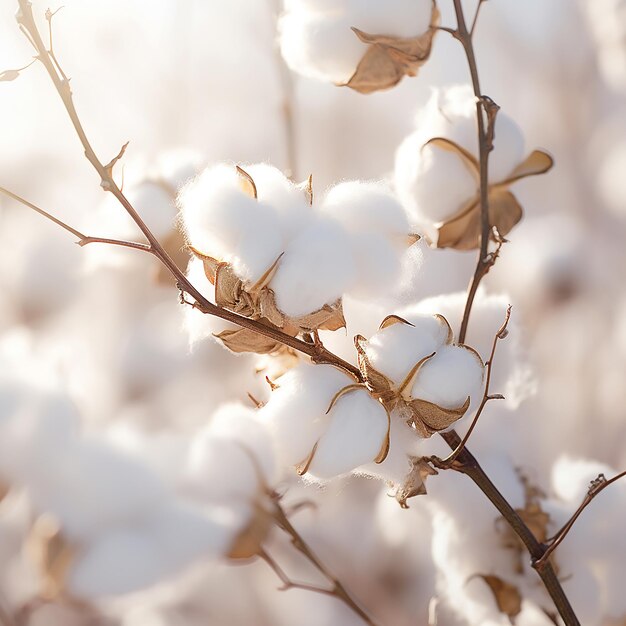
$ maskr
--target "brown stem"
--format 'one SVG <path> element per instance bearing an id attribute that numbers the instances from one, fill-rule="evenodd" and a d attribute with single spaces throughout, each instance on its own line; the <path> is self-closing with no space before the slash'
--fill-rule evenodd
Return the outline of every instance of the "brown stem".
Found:
<path id="1" fill-rule="evenodd" d="M 549 557 L 562 542 L 586 507 L 606 488 L 615 482 L 626 476 L 626 471 L 620 473 L 608 480 L 601 474 L 597 479 L 592 482 L 587 494 L 578 508 L 565 525 L 558 531 L 541 557 L 533 562 L 533 567 L 539 571 L 546 567 Z"/>
<path id="2" fill-rule="evenodd" d="M 493 254 L 489 253 L 488 246 L 491 229 L 489 218 L 488 179 L 488 160 L 493 138 L 493 127 L 497 110 L 492 100 L 483 97 L 481 92 L 477 66 L 471 35 L 467 28 L 461 0 L 453 0 L 457 23 L 457 28 L 453 33 L 454 37 L 459 40 L 465 51 L 476 101 L 479 152 L 481 227 L 480 248 L 476 268 L 469 287 L 459 335 L 459 342 L 464 342 L 467 332 L 469 320 L 475 296 L 481 281 L 495 261 L 498 250 Z M 457 457 L 454 468 L 466 474 L 481 490 L 494 505 L 525 545 L 534 563 L 542 558 L 546 549 L 535 537 L 519 515 L 502 495 L 484 472 L 475 458 L 467 448 L 463 447 Z M 537 571 L 566 626 L 579 626 L 579 622 L 551 564 L 548 560 L 543 567 Z M 464 442 L 454 430 L 441 434 L 447 444 L 455 452 Z M 485 111 L 490 126 L 485 128 Z M 474 20 L 472 31 L 476 24 Z"/>
<path id="3" fill-rule="evenodd" d="M 301 536 L 291 523 L 280 505 L 276 501 L 275 506 L 274 518 L 279 527 L 291 537 L 292 544 L 300 553 L 304 555 L 307 559 L 332 585 L 332 590 L 327 593 L 336 597 L 346 604 L 350 609 L 361 617 L 365 623 L 371 626 L 376 626 L 376 622 L 362 609 L 350 595 L 342 584 L 325 566 Z"/>
<path id="4" fill-rule="evenodd" d="M 453 0 L 457 21 L 457 28 L 454 35 L 463 46 L 468 62 L 474 94 L 476 98 L 476 111 L 478 130 L 479 164 L 480 174 L 480 202 L 481 216 L 480 249 L 476 269 L 468 290 L 467 299 L 459 334 L 459 342 L 464 342 L 474 299 L 480 282 L 490 268 L 488 246 L 491 227 L 489 221 L 488 186 L 488 158 L 489 154 L 488 131 L 485 126 L 483 102 L 474 50 L 470 32 L 467 27 L 462 6 L 461 0 Z"/>
<path id="5" fill-rule="evenodd" d="M 124 150 L 107 165 L 103 164 L 96 155 L 88 139 L 75 107 L 69 80 L 56 60 L 46 48 L 34 19 L 30 2 L 26 0 L 18 0 L 19 8 L 17 19 L 21 28 L 37 51 L 37 58 L 41 61 L 49 75 L 63 103 L 84 150 L 85 155 L 99 175 L 101 187 L 114 195 L 136 224 L 147 239 L 149 251 L 157 257 L 174 277 L 181 290 L 189 294 L 197 302 L 197 308 L 206 314 L 210 314 L 273 339 L 309 356 L 316 363 L 323 363 L 335 365 L 360 378 L 359 369 L 334 355 L 322 346 L 308 343 L 284 333 L 278 329 L 239 315 L 216 305 L 204 297 L 191 283 L 169 255 L 131 204 L 116 183 L 112 174 L 113 166 Z M 45 215 L 67 230 L 68 227 L 48 214 Z M 71 228 L 70 232 L 80 237 L 80 233 Z"/>
<path id="6" fill-rule="evenodd" d="M 506 312 L 504 322 L 496 333 L 494 337 L 489 358 L 486 364 L 486 376 L 483 396 L 475 416 L 469 428 L 458 447 L 445 459 L 440 459 L 436 457 L 430 459 L 439 469 L 449 469 L 457 458 L 466 445 L 488 401 L 495 399 L 504 399 L 501 395 L 489 395 L 494 357 L 498 341 L 505 338 L 508 333 L 507 328 L 510 318 L 511 310 L 511 306 L 509 305 Z"/>

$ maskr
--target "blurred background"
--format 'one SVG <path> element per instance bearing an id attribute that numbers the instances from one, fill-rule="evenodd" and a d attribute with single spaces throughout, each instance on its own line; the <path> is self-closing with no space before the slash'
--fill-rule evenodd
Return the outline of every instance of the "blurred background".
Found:
<path id="1" fill-rule="evenodd" d="M 491 0 L 484 5 L 475 37 L 482 88 L 522 127 L 528 148 L 541 147 L 554 155 L 556 166 L 549 174 L 515 188 L 526 213 L 485 282 L 485 292 L 508 296 L 531 373 L 533 393 L 506 417 L 512 435 L 519 430 L 518 448 L 510 452 L 518 463 L 528 464 L 533 480 L 548 490 L 551 461 L 562 452 L 603 462 L 618 470 L 626 468 L 626 76 L 626 3 L 622 0 Z M 157 174 L 175 182 L 180 163 L 198 166 L 216 161 L 269 162 L 303 180 L 312 173 L 316 191 L 344 179 L 382 179 L 392 174 L 396 146 L 413 130 L 415 113 L 435 87 L 468 81 L 463 49 L 444 32 L 437 36 L 431 58 L 415 79 L 405 79 L 393 90 L 367 96 L 291 74 L 284 66 L 275 39 L 279 1 L 67 0 L 53 22 L 55 51 L 71 82 L 79 114 L 98 155 L 106 163 L 129 140 L 123 172 L 127 183 Z M 81 416 L 81 429 L 143 459 L 169 480 L 177 472 L 177 442 L 203 425 L 220 403 L 266 393 L 252 358 L 232 355 L 210 340 L 189 350 L 175 287 L 156 277 L 155 261 L 125 250 L 80 249 L 68 234 L 9 199 L 0 196 L 0 369 L 48 383 L 69 398 Z M 27 624 L 215 625 L 307 625 L 359 623 L 333 600 L 296 590 L 279 594 L 274 574 L 262 563 L 240 566 L 205 563 L 137 596 L 78 606 L 53 603 L 27 608 L 37 588 L 37 574 L 22 550 L 30 513 L 20 494 L 9 494 L 0 504 L 0 606 L 9 613 L 22 606 Z M 379 484 L 357 478 L 322 489 L 293 484 L 288 498 L 314 500 L 319 506 L 297 514 L 302 529 L 358 598 L 367 598 L 388 625 L 426 624 L 436 576 L 430 564 L 429 523 L 417 503 L 402 516 Z M 91 235 L 137 236 L 102 190 L 44 70 L 36 63 L 12 82 L 0 82 L 0 183 Z M 424 265 L 410 297 L 417 299 L 464 290 L 475 266 L 474 253 L 424 249 Z M 0 5 L 0 70 L 25 66 L 33 54 L 14 19 L 17 3 L 6 0 Z M 303 578 L 306 570 L 276 538 L 276 549 Z M 444 25 L 454 25 L 450 1 L 440 1 Z M 45 4 L 33 2 L 43 28 Z M 158 216 L 146 217 L 158 231 Z"/>

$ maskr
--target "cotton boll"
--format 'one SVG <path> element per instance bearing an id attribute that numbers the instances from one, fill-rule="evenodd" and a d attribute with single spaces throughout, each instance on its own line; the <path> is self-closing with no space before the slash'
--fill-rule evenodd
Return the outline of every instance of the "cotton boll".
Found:
<path id="1" fill-rule="evenodd" d="M 366 354 L 372 366 L 396 383 L 401 382 L 417 362 L 440 349 L 446 341 L 449 329 L 440 319 L 434 316 L 415 316 L 409 320 L 413 325 L 398 323 L 388 326 L 371 337 L 365 347 Z"/>
<path id="2" fill-rule="evenodd" d="M 143 523 L 113 531 L 94 542 L 82 551 L 70 571 L 67 583 L 68 591 L 77 597 L 90 599 L 130 593 L 152 585 L 175 574 L 181 567 L 204 556 L 214 557 L 224 553 L 234 536 L 230 520 L 203 518 L 198 513 L 172 508 Z"/>
<path id="3" fill-rule="evenodd" d="M 327 479 L 344 474 L 357 467 L 372 461 L 378 456 L 387 436 L 389 425 L 389 417 L 382 405 L 365 390 L 358 390 L 346 394 L 337 400 L 330 413 L 330 421 L 326 430 L 318 442 L 312 462 L 308 470 L 310 474 L 318 478 Z"/>
<path id="4" fill-rule="evenodd" d="M 288 66 L 293 70 L 305 76 L 335 83 L 345 83 L 350 79 L 366 50 L 365 46 L 350 29 L 352 25 L 349 17 L 340 14 L 332 16 L 299 10 L 293 10 L 284 14 L 279 23 L 281 52 Z"/>
<path id="5" fill-rule="evenodd" d="M 259 200 L 272 206 L 278 216 L 281 230 L 285 241 L 289 241 L 304 227 L 313 215 L 313 210 L 310 206 L 303 189 L 295 185 L 278 169 L 268 164 L 260 163 L 261 164 L 245 165 L 245 169 L 255 182 Z"/>
<path id="6" fill-rule="evenodd" d="M 402 484 L 409 473 L 411 468 L 410 457 L 416 457 L 423 456 L 419 446 L 424 440 L 417 435 L 415 430 L 408 425 L 406 421 L 393 414 L 390 426 L 390 443 L 389 452 L 385 460 L 380 464 L 372 463 L 365 464 L 358 468 L 355 473 L 367 476 L 372 476 L 383 480 L 396 487 Z"/>
<path id="7" fill-rule="evenodd" d="M 270 206 L 245 194 L 241 187 L 241 178 L 233 166 L 220 164 L 207 169 L 182 189 L 178 200 L 187 236 L 191 245 L 203 253 L 230 263 L 239 277 L 253 283 L 265 273 L 283 251 L 283 242 L 276 213 Z"/>
<path id="8" fill-rule="evenodd" d="M 411 213 L 415 223 L 419 225 L 430 222 L 435 223 L 441 222 L 453 216 L 462 206 L 476 195 L 477 187 L 476 178 L 460 158 L 455 154 L 433 146 L 424 146 L 426 140 L 422 132 L 416 132 L 405 139 L 398 148 L 395 161 L 395 183 L 397 191 L 403 203 Z"/>
<path id="9" fill-rule="evenodd" d="M 609 477 L 614 473 L 609 466 L 598 462 L 579 459 L 574 459 L 567 456 L 561 456 L 554 464 L 551 477 L 552 485 L 557 497 L 568 502 L 580 502 L 586 494 L 591 481 L 601 474 Z"/>
<path id="10" fill-rule="evenodd" d="M 364 299 L 373 299 L 380 298 L 392 292 L 398 285 L 401 278 L 402 263 L 401 259 L 402 251 L 399 244 L 382 235 L 371 233 L 355 233 L 350 238 L 356 266 L 357 277 L 354 284 L 346 293 Z"/>
<path id="11" fill-rule="evenodd" d="M 239 500 L 250 501 L 257 495 L 261 486 L 259 473 L 256 466 L 254 453 L 248 450 L 239 440 L 212 435 L 210 427 L 195 438 L 190 451 L 187 472 L 187 481 L 193 493 L 205 500 L 212 503 L 235 501 Z"/>
<path id="12" fill-rule="evenodd" d="M 411 2 L 407 0 L 394 0 L 384 3 L 360 0 L 345 0 L 327 7 L 321 4 L 295 0 L 288 3 L 286 12 L 281 19 L 279 26 L 282 54 L 290 68 L 306 76 L 339 83 L 345 82 L 351 77 L 367 48 L 350 29 L 354 26 L 369 33 L 403 37 L 418 36 L 427 31 L 430 21 L 432 4 L 426 0 Z"/>
<path id="13" fill-rule="evenodd" d="M 268 485 L 272 482 L 275 471 L 275 466 L 273 442 L 266 424 L 258 418 L 257 411 L 239 404 L 234 403 L 222 406 L 213 416 L 209 427 L 210 432 L 214 437 L 227 439 L 238 443 L 253 455 L 254 459 L 263 478 Z"/>
<path id="14" fill-rule="evenodd" d="M 462 406 L 468 397 L 474 399 L 478 397 L 482 391 L 484 372 L 484 367 L 479 357 L 474 351 L 461 346 L 449 345 L 443 347 L 428 361 L 421 368 L 417 376 L 411 392 L 412 397 L 428 401 L 445 408 L 456 408 Z"/>
<path id="15" fill-rule="evenodd" d="M 270 284 L 275 295 L 278 308 L 288 316 L 296 317 L 317 311 L 325 305 L 334 303 L 353 283 L 355 276 L 355 265 L 348 235 L 339 225 L 328 219 L 319 219 L 289 243 L 284 255 L 280 260 L 277 271 Z"/>
<path id="16" fill-rule="evenodd" d="M 65 535 L 71 540 L 87 540 L 105 532 L 110 528 L 135 521 L 153 513 L 166 497 L 166 491 L 156 476 L 146 468 L 110 447 L 95 441 L 74 441 L 63 451 L 44 465 L 33 469 L 29 482 L 29 491 L 36 508 L 53 514 L 59 521 Z"/>
<path id="17" fill-rule="evenodd" d="M 282 464 L 288 466 L 296 465 L 306 459 L 314 446 L 326 429 L 330 419 L 326 412 L 333 396 L 341 389 L 355 381 L 338 369 L 329 365 L 317 365 L 301 364 L 280 378 L 278 382 L 279 387 L 273 391 L 268 402 L 259 412 L 259 418 L 267 424 L 275 439 L 277 453 Z"/>

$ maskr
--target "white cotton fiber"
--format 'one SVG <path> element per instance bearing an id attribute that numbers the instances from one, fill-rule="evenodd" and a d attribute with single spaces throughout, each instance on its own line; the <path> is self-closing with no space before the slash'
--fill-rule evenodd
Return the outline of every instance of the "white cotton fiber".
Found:
<path id="1" fill-rule="evenodd" d="M 284 244 L 276 214 L 272 207 L 247 195 L 241 188 L 241 178 L 233 165 L 220 164 L 207 169 L 182 189 L 178 201 L 187 237 L 191 245 L 204 254 L 229 262 L 239 277 L 254 284 L 282 253 Z"/>
<path id="2" fill-rule="evenodd" d="M 322 212 L 340 222 L 349 233 L 357 270 L 356 283 L 348 293 L 364 298 L 379 297 L 392 290 L 397 284 L 400 278 L 402 256 L 407 246 L 407 236 L 410 230 L 406 213 L 402 206 L 385 185 L 375 182 L 348 181 L 337 185 L 329 190 L 320 208 Z"/>
<path id="3" fill-rule="evenodd" d="M 474 399 L 478 397 L 482 391 L 484 368 L 480 358 L 474 351 L 461 346 L 449 345 L 439 349 L 433 358 L 424 364 L 417 376 L 411 392 L 412 397 L 428 401 L 445 408 L 456 408 L 462 406 L 468 397 Z"/>
<path id="4" fill-rule="evenodd" d="M 67 586 L 72 595 L 87 599 L 92 599 L 129 593 L 152 585 L 177 573 L 180 568 L 202 557 L 214 557 L 224 553 L 233 539 L 235 526 L 228 520 L 215 520 L 190 510 L 173 506 L 143 523 L 113 531 L 94 542 L 81 552 L 70 570 Z"/>
<path id="5" fill-rule="evenodd" d="M 259 418 L 267 424 L 274 437 L 278 456 L 284 465 L 296 465 L 307 458 L 315 444 L 325 431 L 330 419 L 326 412 L 333 397 L 339 390 L 355 381 L 337 368 L 329 365 L 312 365 L 303 363 L 290 371 L 277 381 L 279 388 L 273 391 L 268 402 L 259 412 Z"/>
<path id="6" fill-rule="evenodd" d="M 370 462 L 358 468 L 355 473 L 378 478 L 385 481 L 395 488 L 401 485 L 409 473 L 411 468 L 410 457 L 421 457 L 419 446 L 424 440 L 417 435 L 415 430 L 408 425 L 406 421 L 392 414 L 390 433 L 390 446 L 388 455 L 382 463 L 378 464 Z"/>
<path id="7" fill-rule="evenodd" d="M 279 23 L 281 51 L 290 68 L 309 77 L 340 83 L 346 82 L 351 77 L 367 48 L 350 29 L 354 26 L 368 33 L 404 37 L 419 36 L 427 30 L 430 22 L 432 3 L 428 0 L 390 0 L 383 3 L 370 0 L 343 0 L 331 3 L 302 0 L 292 0 L 287 3 L 286 11 Z"/>
<path id="8" fill-rule="evenodd" d="M 389 418 L 383 406 L 364 389 L 350 392 L 338 399 L 330 413 L 330 421 L 326 430 L 320 439 L 312 462 L 309 468 L 309 473 L 318 478 L 327 479 L 344 474 L 359 466 L 374 460 L 379 453 L 387 435 L 389 424 Z"/>
<path id="9" fill-rule="evenodd" d="M 113 527 L 132 523 L 144 517 L 152 515 L 167 497 L 167 492 L 157 476 L 141 464 L 111 447 L 90 440 L 75 440 L 53 458 L 33 472 L 28 485 L 30 496 L 36 508 L 53 514 L 59 521 L 66 537 L 72 540 L 86 540 L 102 534 Z"/>
<path id="10" fill-rule="evenodd" d="M 414 365 L 423 358 L 440 349 L 444 344 L 448 335 L 448 327 L 438 318 L 434 316 L 415 316 L 410 320 L 413 325 L 406 324 L 399 322 L 385 328 L 371 337 L 366 346 L 366 353 L 372 366 L 396 383 L 402 382 Z"/>
<path id="11" fill-rule="evenodd" d="M 286 242 L 292 239 L 306 224 L 313 215 L 314 211 L 311 206 L 303 188 L 294 184 L 277 168 L 265 163 L 245 165 L 244 169 L 255 181 L 259 200 L 272 206 L 279 220 L 279 226 Z"/>
<path id="12" fill-rule="evenodd" d="M 406 237 L 409 231 L 408 220 L 404 209 L 388 188 L 384 184 L 376 182 L 348 181 L 336 185 L 329 190 L 320 208 L 322 212 L 342 223 L 346 230 L 355 232 L 372 233 L 401 237 Z"/>
<path id="13" fill-rule="evenodd" d="M 402 201 L 411 212 L 417 223 L 436 223 L 449 219 L 478 194 L 478 178 L 459 155 L 441 148 L 425 144 L 432 138 L 441 137 L 451 140 L 469 152 L 478 162 L 479 158 L 475 98 L 470 85 L 460 85 L 434 91 L 430 100 L 417 115 L 416 130 L 403 141 L 396 152 L 395 171 L 395 187 Z M 494 148 L 489 157 L 489 181 L 493 183 L 506 179 L 515 167 L 523 161 L 525 148 L 523 135 L 518 125 L 504 111 L 499 111 L 496 119 Z"/>
<path id="14" fill-rule="evenodd" d="M 296 317 L 317 311 L 325 304 L 333 304 L 353 283 L 355 276 L 355 265 L 348 235 L 340 225 L 329 219 L 320 218 L 290 242 L 280 262 L 276 274 L 269 285 L 275 294 L 277 307 L 288 316 Z"/>

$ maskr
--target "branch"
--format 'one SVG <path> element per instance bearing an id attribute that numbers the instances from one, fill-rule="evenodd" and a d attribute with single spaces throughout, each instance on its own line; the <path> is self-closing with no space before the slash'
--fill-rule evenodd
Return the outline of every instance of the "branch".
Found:
<path id="1" fill-rule="evenodd" d="M 458 446 L 449 456 L 444 459 L 436 457 L 431 457 L 430 460 L 438 469 L 451 469 L 454 463 L 466 445 L 488 401 L 496 399 L 505 399 L 502 395 L 498 394 L 494 395 L 489 394 L 494 357 L 498 341 L 505 338 L 508 334 L 507 327 L 510 319 L 511 311 L 511 305 L 508 305 L 505 316 L 505 320 L 495 335 L 493 341 L 490 355 L 486 365 L 486 377 L 483 396 L 475 416 L 467 432 Z"/>
<path id="2" fill-rule="evenodd" d="M 376 623 L 358 605 L 338 579 L 329 571 L 297 531 L 291 523 L 279 503 L 275 500 L 275 505 L 274 518 L 278 526 L 291 537 L 291 541 L 293 545 L 332 585 L 332 590 L 323 590 L 323 592 L 336 597 L 349 607 L 351 610 L 362 618 L 364 622 L 370 626 L 376 626 Z M 322 588 L 314 588 L 315 591 L 321 592 Z"/>
<path id="3" fill-rule="evenodd" d="M 37 52 L 37 58 L 43 64 L 63 103 L 72 124 L 84 149 L 85 156 L 99 175 L 103 189 L 113 194 L 139 228 L 148 241 L 147 250 L 157 257 L 175 279 L 180 289 L 191 296 L 196 302 L 196 307 L 205 314 L 210 314 L 280 342 L 310 357 L 314 363 L 332 364 L 360 378 L 360 373 L 358 368 L 331 353 L 321 345 L 308 343 L 284 333 L 277 328 L 267 326 L 255 320 L 247 318 L 215 305 L 202 295 L 187 278 L 183 270 L 178 267 L 145 223 L 113 179 L 112 169 L 116 162 L 123 155 L 124 147 L 114 159 L 105 165 L 99 160 L 88 139 L 75 107 L 69 80 L 52 52 L 47 50 L 34 19 L 30 0 L 18 0 L 19 8 L 17 19 L 19 25 Z M 67 230 L 69 227 L 44 212 L 45 216 Z M 76 230 L 73 234 L 80 237 L 81 233 Z"/>
<path id="4" fill-rule="evenodd" d="M 626 476 L 626 470 L 607 480 L 604 474 L 600 474 L 596 479 L 592 481 L 585 497 L 579 507 L 565 525 L 558 531 L 541 557 L 533 562 L 533 567 L 539 571 L 543 570 L 546 566 L 551 555 L 554 551 L 562 542 L 570 531 L 579 517 L 587 506 L 606 488 L 615 482 Z"/>
<path id="5" fill-rule="evenodd" d="M 82 247 L 91 243 L 102 243 L 135 249 L 151 253 L 153 252 L 149 245 L 141 243 L 115 239 L 104 238 L 86 235 L 44 210 L 18 195 L 0 186 L 0 193 L 4 194 L 31 209 L 65 230 L 73 235 L 78 239 L 77 244 Z"/>

